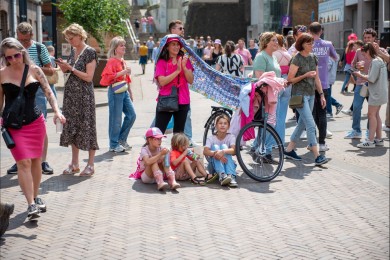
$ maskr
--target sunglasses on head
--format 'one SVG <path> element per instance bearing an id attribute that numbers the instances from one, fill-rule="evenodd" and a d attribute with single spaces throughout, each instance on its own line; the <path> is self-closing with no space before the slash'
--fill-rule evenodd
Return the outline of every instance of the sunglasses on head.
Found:
<path id="1" fill-rule="evenodd" d="M 7 61 L 11 61 L 13 59 L 18 59 L 22 57 L 22 54 L 20 53 L 16 53 L 16 54 L 8 56 L 5 56 L 5 58 Z"/>
<path id="2" fill-rule="evenodd" d="M 305 26 L 303 26 L 297 29 L 299 30 L 296 31 L 301 32 L 306 32 L 307 31 L 307 27 Z"/>

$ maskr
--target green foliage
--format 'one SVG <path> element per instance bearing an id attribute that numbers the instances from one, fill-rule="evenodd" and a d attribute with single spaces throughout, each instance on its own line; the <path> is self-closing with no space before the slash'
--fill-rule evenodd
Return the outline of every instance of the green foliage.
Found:
<path id="1" fill-rule="evenodd" d="M 124 36 L 126 32 L 126 26 L 121 20 L 129 17 L 129 7 L 126 0 L 62 0 L 58 5 L 58 7 L 63 13 L 68 25 L 72 23 L 78 23 L 91 35 L 97 40 L 101 48 L 104 48 L 104 42 L 103 38 L 106 33 L 110 33 Z"/>

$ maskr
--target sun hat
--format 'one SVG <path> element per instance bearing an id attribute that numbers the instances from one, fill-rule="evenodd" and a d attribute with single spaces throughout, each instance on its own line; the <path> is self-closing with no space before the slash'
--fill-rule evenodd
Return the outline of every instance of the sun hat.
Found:
<path id="1" fill-rule="evenodd" d="M 217 44 L 222 45 L 221 42 L 221 40 L 220 39 L 216 39 L 214 42 L 214 44 Z"/>
<path id="2" fill-rule="evenodd" d="M 151 137 L 158 138 L 166 137 L 166 135 L 163 135 L 160 129 L 156 127 L 151 127 L 153 128 L 149 128 L 146 132 L 145 137 L 147 138 Z"/>
<path id="3" fill-rule="evenodd" d="M 183 47 L 181 42 L 180 42 L 178 38 L 172 37 L 173 38 L 168 38 L 167 43 L 165 44 L 169 44 L 171 42 L 175 41 L 179 43 L 181 47 Z"/>

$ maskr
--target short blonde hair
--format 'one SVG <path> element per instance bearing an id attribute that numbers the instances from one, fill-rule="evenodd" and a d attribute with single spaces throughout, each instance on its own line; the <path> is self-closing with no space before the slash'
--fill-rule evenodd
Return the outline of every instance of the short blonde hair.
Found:
<path id="1" fill-rule="evenodd" d="M 32 25 L 27 22 L 21 22 L 23 23 L 19 23 L 17 27 L 17 32 L 18 32 L 24 35 L 27 34 L 33 34 L 33 29 Z"/>
<path id="2" fill-rule="evenodd" d="M 115 52 L 116 48 L 121 44 L 126 44 L 126 41 L 120 36 L 116 36 L 118 37 L 114 37 L 110 42 L 110 46 L 107 54 L 108 58 L 109 58 L 113 57 L 116 53 Z"/>
<path id="3" fill-rule="evenodd" d="M 276 34 L 275 32 L 265 32 L 263 33 L 262 34 L 260 40 L 260 50 L 262 50 L 266 49 L 266 48 L 273 37 L 277 35 Z"/>
<path id="4" fill-rule="evenodd" d="M 81 36 L 81 37 L 84 42 L 87 38 L 87 33 L 83 28 L 82 26 L 76 23 L 74 23 L 70 25 L 62 32 L 64 36 L 70 35 L 75 36 Z"/>
<path id="5" fill-rule="evenodd" d="M 176 133 L 178 134 L 174 134 L 171 140 L 171 144 L 172 150 L 180 150 L 178 149 L 182 146 L 188 146 L 189 144 L 189 140 L 187 136 L 185 134 L 181 133 Z"/>

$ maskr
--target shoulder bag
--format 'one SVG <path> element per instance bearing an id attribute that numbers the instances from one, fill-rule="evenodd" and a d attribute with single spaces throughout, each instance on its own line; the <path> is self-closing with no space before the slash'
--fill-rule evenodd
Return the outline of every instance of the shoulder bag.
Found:
<path id="1" fill-rule="evenodd" d="M 9 128 L 19 129 L 22 128 L 23 122 L 23 116 L 25 104 L 24 91 L 25 84 L 29 68 L 29 67 L 30 66 L 26 65 L 25 66 L 21 83 L 20 87 L 19 94 L 10 107 L 3 116 L 4 123 L 4 127 Z"/>
<path id="2" fill-rule="evenodd" d="M 294 95 L 293 97 L 292 95 L 289 101 L 289 106 L 291 109 L 302 108 L 303 106 L 303 96 L 301 95 Z"/>
<path id="3" fill-rule="evenodd" d="M 112 83 L 112 87 L 113 89 L 115 94 L 123 93 L 124 92 L 128 90 L 128 84 L 124 79 L 123 81 L 117 82 L 113 84 Z M 122 67 L 124 68 L 123 64 L 122 62 Z M 125 77 L 124 75 L 123 77 Z"/>
<path id="4" fill-rule="evenodd" d="M 157 108 L 157 112 L 175 112 L 179 110 L 178 99 L 177 87 L 176 86 L 172 86 L 170 95 L 166 96 L 159 95 L 158 97 Z"/>

